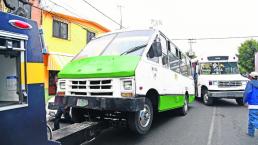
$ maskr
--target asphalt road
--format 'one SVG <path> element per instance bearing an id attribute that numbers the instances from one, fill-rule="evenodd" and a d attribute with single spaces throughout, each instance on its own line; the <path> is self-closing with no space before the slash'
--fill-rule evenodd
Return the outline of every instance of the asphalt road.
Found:
<path id="1" fill-rule="evenodd" d="M 94 140 L 91 142 L 84 145 L 258 145 L 258 132 L 254 138 L 246 136 L 247 122 L 247 113 L 248 111 L 246 107 L 241 107 L 236 104 L 234 100 L 218 100 L 214 106 L 208 107 L 204 105 L 197 101 L 191 105 L 190 111 L 186 116 L 182 117 L 174 115 L 174 112 L 166 112 L 160 113 L 156 116 L 152 127 L 150 132 L 146 135 L 142 136 L 136 135 L 131 132 L 127 129 L 109 129 L 105 131 Z"/>

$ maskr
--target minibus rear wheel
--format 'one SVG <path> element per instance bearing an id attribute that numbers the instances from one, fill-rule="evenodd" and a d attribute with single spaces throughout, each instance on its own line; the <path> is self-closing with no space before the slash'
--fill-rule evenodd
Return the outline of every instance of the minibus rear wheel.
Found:
<path id="1" fill-rule="evenodd" d="M 130 113 L 128 117 L 128 124 L 130 129 L 136 133 L 141 135 L 146 134 L 149 130 L 151 126 L 153 118 L 153 108 L 152 103 L 149 98 L 145 98 L 145 100 L 144 109 L 137 112 Z"/>

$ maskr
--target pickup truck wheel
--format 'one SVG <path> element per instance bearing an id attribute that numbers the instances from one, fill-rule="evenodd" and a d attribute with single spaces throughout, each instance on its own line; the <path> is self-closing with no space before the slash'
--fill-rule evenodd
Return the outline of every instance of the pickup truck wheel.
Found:
<path id="1" fill-rule="evenodd" d="M 145 100 L 144 109 L 137 112 L 130 113 L 128 119 L 128 124 L 130 129 L 136 133 L 141 135 L 146 134 L 149 130 L 151 126 L 153 118 L 153 107 L 151 101 L 147 98 L 145 98 Z"/>
<path id="2" fill-rule="evenodd" d="M 184 99 L 184 103 L 183 107 L 179 108 L 178 111 L 179 115 L 184 116 L 188 113 L 188 99 L 185 95 Z"/>
<path id="3" fill-rule="evenodd" d="M 84 115 L 86 112 L 87 111 L 81 108 L 72 108 L 71 110 L 71 114 L 72 120 L 76 123 L 80 123 L 84 121 L 85 121 L 85 119 Z"/>
<path id="4" fill-rule="evenodd" d="M 204 90 L 203 95 L 202 99 L 203 97 L 203 103 L 208 106 L 209 106 L 213 105 L 214 101 L 214 99 L 213 98 L 208 96 L 208 91 L 206 90 Z"/>
<path id="5" fill-rule="evenodd" d="M 239 106 L 243 106 L 244 105 L 243 98 L 237 98 L 235 99 L 236 101 Z"/>

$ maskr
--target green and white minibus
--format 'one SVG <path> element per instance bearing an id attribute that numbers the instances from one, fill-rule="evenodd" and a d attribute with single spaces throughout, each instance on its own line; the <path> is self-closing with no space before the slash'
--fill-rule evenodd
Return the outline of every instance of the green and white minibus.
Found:
<path id="1" fill-rule="evenodd" d="M 72 118 L 77 122 L 81 122 L 87 119 L 92 120 L 110 120 L 113 125 L 120 125 L 127 126 L 136 133 L 143 134 L 147 133 L 151 126 L 154 112 L 160 112 L 174 109 L 178 110 L 180 114 L 185 115 L 188 110 L 188 104 L 194 101 L 194 83 L 191 74 L 191 63 L 189 58 L 185 55 L 161 32 L 155 29 L 147 29 L 145 30 L 126 30 L 115 32 L 105 34 L 94 39 L 68 64 L 64 68 L 58 75 L 58 96 L 64 96 L 65 105 L 72 107 Z"/>

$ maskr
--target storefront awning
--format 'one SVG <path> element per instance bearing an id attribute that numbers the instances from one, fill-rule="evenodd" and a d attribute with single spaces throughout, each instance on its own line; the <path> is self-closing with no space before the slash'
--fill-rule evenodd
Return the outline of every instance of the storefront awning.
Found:
<path id="1" fill-rule="evenodd" d="M 48 65 L 47 69 L 50 70 L 54 70 L 58 71 L 62 69 L 65 65 L 71 61 L 73 57 L 71 56 L 58 55 L 54 54 L 50 54 L 48 58 Z"/>

